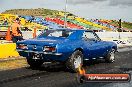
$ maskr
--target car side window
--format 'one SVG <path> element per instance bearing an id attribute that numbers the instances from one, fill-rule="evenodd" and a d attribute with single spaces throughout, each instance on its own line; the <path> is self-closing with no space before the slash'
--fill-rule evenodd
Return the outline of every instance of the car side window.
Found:
<path id="1" fill-rule="evenodd" d="M 83 38 L 86 40 L 99 40 L 99 38 L 92 32 L 84 32 L 83 34 Z"/>

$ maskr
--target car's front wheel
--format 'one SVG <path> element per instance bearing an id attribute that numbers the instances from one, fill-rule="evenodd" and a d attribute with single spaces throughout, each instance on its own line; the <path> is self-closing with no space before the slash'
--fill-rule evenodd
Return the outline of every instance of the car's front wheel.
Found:
<path id="1" fill-rule="evenodd" d="M 106 56 L 105 60 L 107 61 L 105 62 L 111 63 L 115 62 L 115 49 L 111 49 Z"/>
<path id="2" fill-rule="evenodd" d="M 41 67 L 41 66 L 44 62 L 41 60 L 28 59 L 27 60 L 28 65 L 29 64 L 31 68 L 37 68 Z"/>
<path id="3" fill-rule="evenodd" d="M 66 63 L 66 67 L 72 71 L 74 72 L 78 72 L 77 71 L 80 66 L 82 66 L 83 62 L 83 55 L 81 51 L 77 50 L 69 57 L 69 58 Z"/>

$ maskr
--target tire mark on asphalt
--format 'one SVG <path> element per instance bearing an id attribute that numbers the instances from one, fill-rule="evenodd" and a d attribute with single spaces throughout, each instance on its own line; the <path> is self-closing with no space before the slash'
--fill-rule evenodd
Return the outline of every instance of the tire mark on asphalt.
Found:
<path id="1" fill-rule="evenodd" d="M 57 65 L 51 68 L 51 66 L 47 66 L 47 67 L 42 67 L 38 69 L 37 70 L 35 69 L 34 71 L 33 69 L 30 69 L 30 67 L 25 67 L 26 69 L 23 68 L 20 69 L 20 71 L 19 70 L 17 72 L 14 72 L 16 70 L 12 71 L 11 69 L 10 71 L 12 71 L 12 74 L 13 72 L 15 73 L 13 74 L 13 76 L 10 77 L 5 79 L 3 76 L 4 79 L 2 79 L 0 78 L 0 84 L 3 84 L 3 83 L 8 83 L 8 82 L 17 81 L 17 80 L 22 80 L 22 79 L 31 78 L 31 77 L 46 76 L 51 74 L 53 74 L 54 71 L 54 73 L 57 72 L 58 75 L 58 71 L 61 71 L 62 70 L 62 67 L 59 66 Z M 20 71 L 23 71 L 23 73 L 20 74 L 18 74 Z M 3 73 L 8 71 L 5 71 Z M 59 72 L 60 74 L 61 72 Z M 9 74 L 8 72 L 7 74 Z M 14 75 L 15 77 L 13 77 Z M 16 73 L 16 76 L 15 76 Z M 56 67 L 54 68 L 54 67 Z M 21 70 L 21 69 L 23 69 Z M 53 66 L 53 65 L 52 65 Z M 59 67 L 59 68 L 58 68 Z M 6 75 L 6 74 L 5 74 Z"/>
<path id="2" fill-rule="evenodd" d="M 0 84 L 6 83 L 9 82 L 23 79 L 33 77 L 44 75 L 48 75 L 49 73 L 45 71 L 43 72 L 42 72 L 30 74 L 25 75 L 17 76 L 13 78 L 11 78 L 0 80 Z"/>

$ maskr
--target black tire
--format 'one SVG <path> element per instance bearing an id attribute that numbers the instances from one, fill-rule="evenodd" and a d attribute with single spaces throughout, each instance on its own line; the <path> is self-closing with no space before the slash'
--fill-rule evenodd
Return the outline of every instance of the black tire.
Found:
<path id="1" fill-rule="evenodd" d="M 28 59 L 27 58 L 27 62 L 33 70 L 34 69 L 41 67 L 41 66 L 44 62 L 41 60 Z"/>
<path id="2" fill-rule="evenodd" d="M 108 53 L 109 54 L 107 54 L 105 59 L 107 63 L 111 63 L 115 62 L 115 49 L 112 48 Z"/>
<path id="3" fill-rule="evenodd" d="M 83 55 L 81 51 L 77 50 L 69 57 L 69 58 L 66 62 L 66 69 L 67 67 L 70 71 L 75 72 L 79 71 L 78 70 L 78 68 L 83 65 Z M 77 63 L 76 59 L 77 60 L 78 58 L 79 62 Z M 75 66 L 76 63 L 77 65 Z M 76 66 L 79 65 L 79 67 L 78 66 Z"/>

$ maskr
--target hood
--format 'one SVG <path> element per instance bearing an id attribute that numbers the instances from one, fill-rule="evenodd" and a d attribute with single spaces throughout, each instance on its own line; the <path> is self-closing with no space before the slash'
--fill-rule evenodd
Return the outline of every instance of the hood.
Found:
<path id="1" fill-rule="evenodd" d="M 112 46 L 118 47 L 116 46 L 118 45 L 114 42 L 110 41 L 103 41 L 106 43 Z"/>

